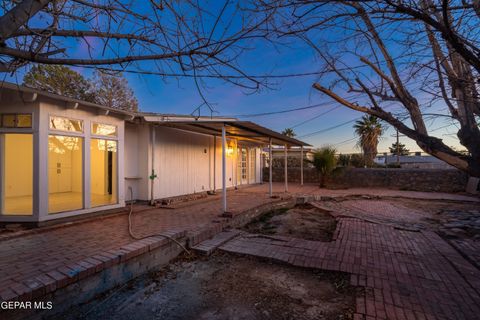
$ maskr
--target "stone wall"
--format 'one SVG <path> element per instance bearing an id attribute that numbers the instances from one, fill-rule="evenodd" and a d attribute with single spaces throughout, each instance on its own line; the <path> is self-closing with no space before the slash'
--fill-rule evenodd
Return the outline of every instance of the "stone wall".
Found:
<path id="1" fill-rule="evenodd" d="M 456 169 L 397 169 L 391 168 L 387 169 L 367 168 L 339 168 L 327 179 L 326 188 L 357 188 L 364 187 L 385 188 L 403 190 L 427 191 L 450 192 L 459 192 L 464 191 L 468 180 L 466 174 Z M 304 168 L 304 183 L 319 183 L 320 179 L 320 175 L 316 169 L 310 168 Z M 294 183 L 300 183 L 300 168 L 288 168 L 288 181 Z M 284 182 L 284 172 L 283 168 L 273 168 L 273 182 Z M 264 181 L 268 182 L 269 178 L 269 172 L 268 168 L 264 168 Z"/>

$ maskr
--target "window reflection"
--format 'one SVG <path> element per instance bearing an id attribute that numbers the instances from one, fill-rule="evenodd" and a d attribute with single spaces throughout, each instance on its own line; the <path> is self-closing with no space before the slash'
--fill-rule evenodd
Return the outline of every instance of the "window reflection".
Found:
<path id="1" fill-rule="evenodd" d="M 57 130 L 66 131 L 79 132 L 83 132 L 83 121 L 79 120 L 72 119 L 55 116 L 51 116 L 50 119 L 50 129 Z"/>
<path id="2" fill-rule="evenodd" d="M 54 213 L 75 210 L 83 208 L 83 139 L 78 137 L 74 137 L 54 135 L 49 135 L 49 152 L 48 157 L 49 179 L 48 183 L 49 187 L 49 213 Z"/>
<path id="3" fill-rule="evenodd" d="M 90 161 L 91 179 L 90 191 L 91 193 L 91 203 L 92 207 L 118 203 L 117 196 L 117 142 L 108 140 L 98 139 L 91 139 L 91 147 L 90 151 L 91 157 Z"/>
<path id="4" fill-rule="evenodd" d="M 92 126 L 92 134 L 96 135 L 109 136 L 117 136 L 117 127 L 113 125 L 102 124 L 98 123 L 93 123 Z"/>
<path id="5" fill-rule="evenodd" d="M 0 183 L 2 187 L 1 212 L 4 215 L 32 215 L 33 197 L 32 198 L 33 188 L 33 134 L 0 134 Z"/>

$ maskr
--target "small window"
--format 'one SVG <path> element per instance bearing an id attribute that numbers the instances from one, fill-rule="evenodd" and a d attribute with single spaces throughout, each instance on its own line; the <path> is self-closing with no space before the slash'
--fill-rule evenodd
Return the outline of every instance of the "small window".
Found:
<path id="1" fill-rule="evenodd" d="M 1 115 L 1 127 L 6 128 L 31 128 L 32 126 L 32 115 L 30 114 L 15 114 L 11 113 L 13 114 L 5 114 Z"/>
<path id="2" fill-rule="evenodd" d="M 79 132 L 83 132 L 83 121 L 79 120 L 72 119 L 55 116 L 51 116 L 50 119 L 50 129 L 64 131 Z"/>
<path id="3" fill-rule="evenodd" d="M 92 134 L 94 135 L 109 136 L 116 137 L 117 135 L 117 127 L 113 125 L 103 124 L 97 123 L 93 123 L 92 126 Z"/>
<path id="4" fill-rule="evenodd" d="M 31 128 L 32 126 L 32 115 L 30 114 L 21 114 L 17 115 L 17 127 L 20 128 Z"/>

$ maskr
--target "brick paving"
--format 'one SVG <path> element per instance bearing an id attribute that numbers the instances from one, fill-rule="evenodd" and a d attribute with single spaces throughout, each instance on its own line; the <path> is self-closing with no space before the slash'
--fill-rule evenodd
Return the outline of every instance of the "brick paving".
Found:
<path id="1" fill-rule="evenodd" d="M 0 300 L 5 300 L 20 296 L 30 299 L 32 289 L 36 288 L 41 284 L 52 284 L 60 286 L 66 285 L 65 278 L 73 281 L 79 271 L 84 271 L 80 263 L 84 263 L 93 257 L 104 262 L 116 261 L 118 250 L 124 249 L 138 242 L 130 237 L 128 231 L 128 217 L 126 213 L 94 218 L 84 222 L 68 223 L 57 226 L 41 228 L 30 231 L 22 231 L 17 234 L 7 234 L 8 237 L 0 238 Z M 227 220 L 219 217 L 221 210 L 221 204 L 219 196 L 214 196 L 211 201 L 194 202 L 177 209 L 152 209 L 146 206 L 135 207 L 132 222 L 134 233 L 138 236 L 145 236 L 157 233 L 170 233 L 187 232 L 193 235 L 205 229 L 212 228 L 221 230 L 221 224 Z M 248 209 L 272 202 L 265 192 L 253 196 L 249 189 L 242 189 L 228 194 L 229 207 L 234 216 Z"/>
<path id="2" fill-rule="evenodd" d="M 57 226 L 0 235 L 0 300 L 7 300 L 17 297 L 30 298 L 66 285 L 100 270 L 157 246 L 166 239 L 161 237 L 135 241 L 128 235 L 128 221 L 126 213 L 94 218 L 87 221 L 64 224 Z M 221 210 L 221 202 L 219 196 L 213 196 L 210 200 L 194 201 L 190 204 L 178 206 L 174 209 L 150 209 L 138 205 L 133 216 L 133 229 L 137 235 L 144 236 L 160 232 L 181 237 L 187 232 L 194 235 L 206 229 L 211 230 L 210 237 L 220 231 L 225 219 L 219 217 Z M 381 257 L 385 254 L 382 246 L 377 247 L 361 240 L 359 233 L 374 230 L 385 226 L 377 226 L 353 219 L 343 219 L 340 225 L 338 239 L 334 243 L 344 245 L 337 248 L 321 243 L 316 252 L 328 254 L 328 258 L 320 256 L 329 265 L 329 269 L 350 268 L 360 268 L 364 271 L 355 273 L 359 276 L 367 276 L 366 267 L 376 263 L 366 259 L 374 255 Z M 339 197 L 351 194 L 368 194 L 392 196 L 443 198 L 460 201 L 480 201 L 476 198 L 459 195 L 448 195 L 431 193 L 413 193 L 402 191 L 370 190 L 323 190 L 314 185 L 301 186 L 290 184 L 290 193 L 298 195 L 307 194 L 323 196 Z M 267 195 L 268 185 L 265 184 L 229 192 L 229 210 L 235 215 L 253 208 L 273 202 Z M 281 254 L 302 253 L 294 262 L 298 264 L 313 263 L 305 253 L 309 252 L 309 247 L 314 247 L 319 244 L 314 242 L 305 244 L 299 242 L 300 247 L 290 246 Z M 350 258 L 341 259 L 347 253 L 359 254 L 360 264 L 351 264 Z M 392 246 L 400 245 L 400 240 L 410 244 L 409 237 L 388 240 L 393 242 Z M 283 195 L 283 184 L 274 184 L 274 192 Z M 456 268 L 467 270 L 477 276 L 476 271 L 469 270 L 469 264 L 464 265 L 460 263 Z M 411 264 L 419 270 L 425 270 L 424 265 L 416 263 L 413 258 Z M 349 223 L 353 229 L 351 235 L 346 234 Z M 378 232 L 371 239 L 384 238 Z M 257 238 L 243 241 L 271 241 Z M 194 244 L 205 239 L 198 236 Z M 412 242 L 412 248 L 417 248 L 418 242 Z M 427 315 L 433 311 L 421 309 Z M 355 241 L 351 240 L 351 236 L 359 236 Z M 381 264 L 382 270 L 387 270 L 386 265 Z M 445 255 L 457 254 L 455 250 Z M 386 232 L 390 236 L 397 232 Z M 358 223 L 358 230 L 352 227 Z M 388 259 L 393 259 L 391 251 Z M 423 239 L 430 239 L 422 234 Z M 289 243 L 287 238 L 282 243 Z M 436 259 L 446 259 L 442 256 Z M 469 316 L 468 309 L 465 314 Z M 473 279 L 474 275 L 467 278 Z"/>
<path id="3" fill-rule="evenodd" d="M 429 231 L 414 232 L 396 229 L 392 226 L 370 222 L 354 218 L 339 217 L 333 242 L 310 241 L 280 236 L 250 235 L 243 234 L 220 246 L 221 250 L 233 253 L 246 254 L 271 259 L 298 266 L 351 273 L 351 285 L 365 287 L 365 294 L 357 298 L 355 319 L 478 319 L 480 314 L 480 270 L 469 262 L 453 247 L 434 233 Z M 474 253 L 472 258 L 478 258 L 478 244 L 464 247 L 464 254 Z"/>
<path id="4" fill-rule="evenodd" d="M 387 197 L 404 198 L 430 200 L 440 200 L 472 202 L 476 202 L 480 203 L 480 197 L 472 195 L 456 194 L 433 192 L 421 192 L 417 191 L 395 190 L 375 188 L 355 188 L 334 190 L 319 188 L 317 184 L 305 184 L 303 187 L 298 184 L 289 184 L 289 193 L 297 195 L 312 195 L 326 197 L 344 197 L 358 195 L 366 195 L 380 197 Z M 264 184 L 262 185 L 257 185 L 250 188 L 252 192 L 264 192 L 268 189 L 268 184 Z M 273 183 L 273 191 L 276 193 L 281 193 L 284 189 L 284 183 Z"/>
<path id="5" fill-rule="evenodd" d="M 406 207 L 388 200 L 368 200 L 356 199 L 353 200 L 317 202 L 313 202 L 313 204 L 320 209 L 329 211 L 330 214 L 335 217 L 349 217 L 361 219 L 370 222 L 387 224 L 389 225 L 411 230 L 424 229 L 424 218 L 429 217 L 424 212 Z"/>
<path id="6" fill-rule="evenodd" d="M 480 240 L 462 239 L 454 239 L 449 241 L 455 248 L 475 266 L 480 269 Z"/>

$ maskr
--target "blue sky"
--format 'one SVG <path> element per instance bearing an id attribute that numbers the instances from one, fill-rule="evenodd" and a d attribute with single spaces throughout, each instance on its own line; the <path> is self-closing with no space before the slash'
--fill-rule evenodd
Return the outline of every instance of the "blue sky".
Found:
<path id="1" fill-rule="evenodd" d="M 300 111 L 257 117 L 246 117 L 241 119 L 253 121 L 270 128 L 279 131 L 299 124 L 339 105 L 312 88 L 312 84 L 317 80 L 315 76 L 304 76 L 277 80 L 272 89 L 264 89 L 259 92 L 251 93 L 242 88 L 219 81 L 207 81 L 207 85 L 202 92 L 218 113 L 217 115 L 234 115 L 251 114 L 275 111 L 325 103 L 329 105 Z M 139 100 L 141 109 L 145 111 L 190 114 L 202 101 L 192 79 L 169 79 L 165 81 L 156 76 L 146 75 L 126 74 L 127 77 Z M 313 52 L 308 48 L 299 44 L 278 50 L 259 43 L 254 51 L 247 54 L 242 60 L 243 65 L 254 74 L 264 74 L 269 72 L 275 74 L 289 74 L 311 72 L 319 69 L 318 63 L 314 58 Z M 353 122 L 329 131 L 303 139 L 316 147 L 326 145 L 334 145 L 339 152 L 359 152 L 352 127 Z M 363 115 L 340 105 L 340 107 L 316 119 L 294 128 L 299 137 L 306 134 L 332 127 L 362 116 Z M 379 144 L 379 152 L 388 151 L 388 147 L 395 141 L 395 130 L 386 125 L 386 130 Z M 441 136 L 453 132 L 454 127 L 449 127 L 435 132 L 451 145 L 456 145 L 456 141 L 451 135 Z M 401 142 L 406 144 L 410 151 L 421 151 L 415 142 L 405 137 L 400 137 Z M 437 120 L 429 126 L 435 128 L 444 126 L 445 122 Z M 209 115 L 208 108 L 202 107 L 202 115 Z"/>
<path id="2" fill-rule="evenodd" d="M 202 93 L 217 111 L 216 115 L 231 115 L 261 113 L 308 106 L 323 103 L 327 105 L 316 108 L 294 112 L 268 116 L 241 118 L 253 121 L 277 131 L 297 125 L 339 105 L 312 88 L 312 84 L 317 80 L 315 76 L 275 79 L 271 89 L 263 89 L 253 93 L 234 85 L 213 79 L 205 81 Z M 162 113 L 170 113 L 189 114 L 203 102 L 192 79 L 163 78 L 153 75 L 142 75 L 126 73 L 127 78 L 136 95 L 141 110 Z M 263 41 L 254 41 L 249 43 L 250 50 L 244 53 L 239 60 L 239 65 L 248 74 L 292 74 L 318 71 L 320 67 L 313 50 L 298 40 L 290 40 L 289 46 L 275 47 Z M 360 152 L 356 149 L 352 122 L 329 131 L 308 137 L 305 141 L 315 146 L 332 145 L 340 152 Z M 298 137 L 338 125 L 363 115 L 342 106 L 316 119 L 294 128 Z M 380 153 L 386 151 L 394 140 L 394 130 L 386 125 L 386 130 L 378 148 Z M 439 129 L 435 132 L 436 136 L 444 139 L 448 145 L 458 145 L 451 133 L 455 132 L 453 127 Z M 81 42 L 68 42 L 67 46 L 70 53 L 86 56 L 86 45 Z M 402 137 L 401 142 L 406 144 L 410 151 L 420 150 L 412 140 Z M 428 124 L 433 129 L 445 126 L 445 121 L 440 119 Z M 154 63 L 142 63 L 143 70 L 155 70 Z M 88 77 L 92 74 L 90 69 L 74 68 Z M 8 80 L 21 82 L 23 72 Z M 91 46 L 100 45 L 99 40 L 89 39 Z M 202 110 L 203 115 L 210 114 L 205 106 Z M 334 41 L 337 35 L 332 33 L 331 37 Z"/>

